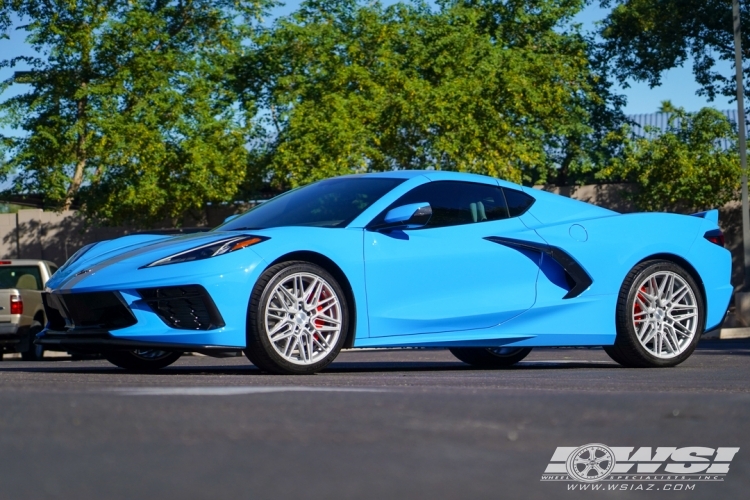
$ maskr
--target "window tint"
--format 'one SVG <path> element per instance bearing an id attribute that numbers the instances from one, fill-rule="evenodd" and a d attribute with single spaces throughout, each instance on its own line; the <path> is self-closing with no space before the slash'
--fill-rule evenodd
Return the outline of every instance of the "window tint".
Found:
<path id="1" fill-rule="evenodd" d="M 41 276 L 38 266 L 0 266 L 0 288 L 8 288 L 42 290 Z"/>
<path id="2" fill-rule="evenodd" d="M 523 214 L 532 206 L 535 201 L 534 198 L 520 191 L 506 188 L 503 189 L 508 207 L 510 217 L 515 217 Z"/>
<path id="3" fill-rule="evenodd" d="M 320 181 L 286 193 L 264 203 L 218 227 L 216 230 L 223 231 L 290 226 L 309 226 L 333 228 L 346 226 L 372 204 L 405 179 L 373 177 L 342 177 Z"/>
<path id="4" fill-rule="evenodd" d="M 448 181 L 433 181 L 415 188 L 407 193 L 394 203 L 370 224 L 375 225 L 381 223 L 387 211 L 396 207 L 413 203 L 428 202 L 431 206 L 433 214 L 426 228 L 431 228 L 498 220 L 508 218 L 508 213 L 502 191 L 499 187 L 476 183 Z"/>

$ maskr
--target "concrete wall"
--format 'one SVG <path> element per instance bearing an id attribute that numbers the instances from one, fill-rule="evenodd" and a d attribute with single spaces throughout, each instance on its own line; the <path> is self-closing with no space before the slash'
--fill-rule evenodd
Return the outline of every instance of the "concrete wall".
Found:
<path id="1" fill-rule="evenodd" d="M 22 210 L 15 214 L 0 214 L 0 254 L 4 258 L 21 258 L 50 260 L 60 265 L 78 249 L 84 245 L 95 241 L 114 238 L 132 232 L 125 228 L 110 228 L 87 226 L 82 218 L 75 211 L 55 212 L 46 212 L 40 209 Z"/>
<path id="2" fill-rule="evenodd" d="M 5 259 L 21 258 L 26 259 L 45 259 L 61 265 L 80 248 L 88 243 L 115 238 L 129 234 L 137 233 L 143 231 L 132 227 L 106 227 L 86 222 L 76 211 L 46 212 L 40 209 L 21 210 L 15 214 L 0 214 L 0 258 Z M 217 226 L 228 216 L 242 208 L 228 205 L 208 208 L 200 220 L 185 220 L 191 229 L 200 228 L 206 229 Z M 166 223 L 156 230 L 181 232 Z"/>

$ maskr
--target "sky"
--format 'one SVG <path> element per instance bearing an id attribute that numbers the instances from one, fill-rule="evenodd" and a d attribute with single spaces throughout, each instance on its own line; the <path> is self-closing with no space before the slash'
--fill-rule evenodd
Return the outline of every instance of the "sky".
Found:
<path id="1" fill-rule="evenodd" d="M 722 111 L 736 108 L 736 102 L 720 95 L 713 102 L 709 102 L 707 98 L 696 94 L 699 87 L 696 82 L 692 70 L 692 60 L 688 60 L 683 67 L 679 67 L 666 72 L 662 76 L 662 84 L 658 87 L 650 88 L 648 84 L 633 81 L 629 81 L 629 88 L 617 87 L 618 93 L 627 96 L 627 103 L 624 110 L 627 115 L 652 113 L 657 111 L 661 103 L 666 100 L 671 100 L 675 106 L 684 108 L 688 111 L 697 111 L 704 107 L 713 107 Z M 578 15 L 576 21 L 583 25 L 584 30 L 595 30 L 597 22 L 602 20 L 607 16 L 608 11 L 599 7 L 597 2 L 587 8 Z M 725 70 L 728 73 L 734 74 L 733 67 L 727 63 Z"/>
<path id="2" fill-rule="evenodd" d="M 692 71 L 692 61 L 688 61 L 683 67 L 673 69 L 665 73 L 662 78 L 662 85 L 652 89 L 646 83 L 630 82 L 629 88 L 618 87 L 619 93 L 626 96 L 627 103 L 624 109 L 626 114 L 643 114 L 656 112 L 663 100 L 671 100 L 673 104 L 689 111 L 696 111 L 708 105 L 720 110 L 735 109 L 737 105 L 728 98 L 720 97 L 711 102 L 695 93 L 698 89 Z M 11 31 L 9 39 L 0 40 L 0 59 L 22 55 L 32 55 L 33 51 L 24 41 L 24 33 L 19 31 Z M 594 30 L 597 22 L 606 17 L 607 11 L 598 7 L 598 1 L 577 15 L 576 22 L 582 23 L 584 30 Z M 266 22 L 270 22 L 274 18 L 292 13 L 299 5 L 301 0 L 288 0 L 286 4 L 275 8 Z M 0 81 L 10 77 L 13 71 L 8 68 L 0 68 Z M 0 98 L 6 98 L 19 92 L 21 87 L 17 86 L 5 93 Z M 0 134 L 14 133 L 11 130 L 0 128 Z M 726 72 L 733 72 L 731 66 L 727 65 Z M 391 0 L 383 0 L 386 4 L 395 2 Z"/>

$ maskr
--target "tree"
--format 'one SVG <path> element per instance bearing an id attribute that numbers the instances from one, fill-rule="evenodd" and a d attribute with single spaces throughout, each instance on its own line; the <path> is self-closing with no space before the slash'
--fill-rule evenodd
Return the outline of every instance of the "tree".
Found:
<path id="1" fill-rule="evenodd" d="M 380 3 L 351 0 L 306 0 L 296 13 L 275 23 L 257 38 L 258 49 L 248 54 L 239 67 L 236 79 L 246 100 L 259 103 L 268 135 L 256 161 L 277 186 L 295 186 L 332 175 L 397 168 L 434 168 L 481 173 L 529 183 L 546 179 L 554 154 L 566 148 L 565 138 L 585 136 L 593 131 L 589 123 L 590 103 L 602 97 L 596 95 L 587 42 L 570 20 L 584 6 L 585 0 L 441 0 L 434 7 L 416 2 L 383 7 Z"/>
<path id="2" fill-rule="evenodd" d="M 18 20 L 26 20 L 27 41 L 39 55 L 3 60 L 1 66 L 26 66 L 0 87 L 0 92 L 21 83 L 27 91 L 0 102 L 0 124 L 23 131 L 22 137 L 3 137 L 0 146 L 0 173 L 4 180 L 12 180 L 15 193 L 43 193 L 46 206 L 63 210 L 77 203 L 87 215 L 111 223 L 134 222 L 147 224 L 202 208 L 206 201 L 230 200 L 245 176 L 248 157 L 247 142 L 253 137 L 253 104 L 246 101 L 242 107 L 228 77 L 252 32 L 254 19 L 266 5 L 266 0 L 85 0 L 75 2 L 48 0 L 0 0 L 0 28 L 4 33 Z"/>
<path id="3" fill-rule="evenodd" d="M 542 167 L 547 170 L 539 172 L 536 178 L 558 186 L 564 186 L 597 182 L 597 176 L 603 166 L 607 165 L 622 150 L 622 143 L 614 139 L 620 135 L 611 132 L 619 130 L 628 122 L 623 110 L 626 101 L 624 96 L 617 94 L 614 90 L 610 74 L 607 54 L 601 49 L 592 35 L 587 35 L 587 40 L 589 67 L 588 80 L 590 91 L 586 97 L 580 100 L 580 104 L 586 112 L 587 120 L 576 127 L 569 128 L 565 133 L 552 138 L 546 148 L 549 161 Z"/>
<path id="4" fill-rule="evenodd" d="M 690 57 L 694 58 L 693 70 L 697 81 L 701 87 L 698 93 L 712 100 L 718 95 L 734 97 L 736 92 L 734 73 L 717 70 L 721 60 L 734 65 L 732 0 L 601 0 L 602 7 L 614 7 L 602 24 L 601 35 L 604 40 L 604 49 L 610 54 L 612 68 L 623 83 L 629 78 L 648 82 L 652 87 L 660 85 L 662 73 L 669 69 L 680 66 Z M 746 28 L 743 32 L 743 60 L 750 64 L 750 32 Z M 741 22 L 746 27 L 750 26 L 750 5 L 746 2 L 741 2 Z"/>
<path id="5" fill-rule="evenodd" d="M 736 149 L 737 134 L 727 117 L 720 112 L 711 108 L 704 108 L 696 113 L 689 113 L 665 101 L 660 111 L 669 113 L 667 129 L 663 131 L 648 126 L 642 135 L 635 135 L 628 125 L 621 130 L 623 147 L 622 152 L 599 175 L 635 183 L 638 189 L 629 195 L 640 209 L 651 211 L 679 211 L 686 212 L 721 206 L 734 199 L 740 186 L 741 170 Z"/>

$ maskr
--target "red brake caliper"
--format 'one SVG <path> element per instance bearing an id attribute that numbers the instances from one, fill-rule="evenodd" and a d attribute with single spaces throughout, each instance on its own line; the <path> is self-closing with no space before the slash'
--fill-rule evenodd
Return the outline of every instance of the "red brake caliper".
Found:
<path id="1" fill-rule="evenodd" d="M 320 294 L 319 301 L 323 301 L 331 296 L 327 290 L 323 289 Z M 314 322 L 315 327 L 319 329 L 323 327 L 324 323 L 322 319 L 316 318 Z M 319 313 L 323 310 L 323 306 L 318 305 L 316 309 Z M 321 339 L 317 332 L 314 335 L 315 339 L 320 341 Z"/>
<path id="2" fill-rule="evenodd" d="M 636 316 L 643 311 L 639 302 L 637 300 L 634 305 L 634 316 Z M 640 288 L 637 297 L 638 298 L 645 302 L 645 298 L 643 294 L 647 293 L 646 292 L 645 285 Z M 636 319 L 636 321 L 643 321 L 643 320 L 642 316 L 640 319 Z"/>

